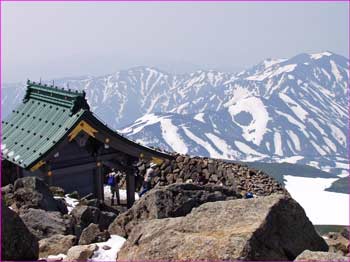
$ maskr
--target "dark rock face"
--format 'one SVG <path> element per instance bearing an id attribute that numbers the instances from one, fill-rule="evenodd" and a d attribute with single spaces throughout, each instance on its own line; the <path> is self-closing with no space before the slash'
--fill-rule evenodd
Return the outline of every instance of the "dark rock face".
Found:
<path id="1" fill-rule="evenodd" d="M 75 221 L 75 223 L 80 225 L 84 228 L 88 226 L 91 223 L 98 224 L 100 214 L 100 210 L 98 208 L 90 206 L 82 205 L 78 205 L 72 210 L 71 214 L 73 217 Z"/>
<path id="2" fill-rule="evenodd" d="M 76 237 L 73 235 L 62 235 L 58 234 L 52 236 L 48 238 L 43 239 L 39 241 L 39 257 L 42 258 L 46 258 L 50 255 L 66 254 L 69 249 L 76 244 Z"/>
<path id="3" fill-rule="evenodd" d="M 307 249 L 319 251 L 327 251 L 328 247 L 324 240 L 317 234 L 312 224 L 306 216 L 301 206 L 291 198 L 282 194 L 275 194 L 270 196 L 250 199 L 243 199 L 206 203 L 192 210 L 192 212 L 184 217 L 157 219 L 145 221 L 136 226 L 131 232 L 127 241 L 118 254 L 118 260 L 146 260 L 150 259 L 179 260 L 191 259 L 228 260 L 293 260 L 302 252 Z"/>
<path id="4" fill-rule="evenodd" d="M 274 179 L 263 172 L 262 171 L 253 169 L 243 164 L 230 162 L 224 160 L 196 157 L 192 157 L 176 154 L 173 161 L 167 160 L 164 163 L 155 169 L 156 176 L 152 181 L 152 186 L 163 186 L 178 183 L 189 182 L 202 185 L 207 184 L 224 185 L 222 186 L 230 187 L 234 190 L 244 195 L 247 192 L 251 192 L 255 195 L 260 196 L 266 196 L 275 193 L 287 193 L 283 186 Z M 137 164 L 140 177 L 144 176 L 149 163 L 141 161 Z"/>
<path id="5" fill-rule="evenodd" d="M 91 223 L 90 225 L 83 230 L 79 240 L 79 245 L 85 245 L 98 242 L 103 242 L 107 241 L 110 237 L 109 233 L 105 230 L 106 231 L 101 232 L 99 226 L 96 224 Z"/>
<path id="6" fill-rule="evenodd" d="M 59 234 L 65 235 L 73 233 L 73 222 L 71 218 L 67 215 L 63 215 L 59 212 L 50 212 L 39 209 L 29 208 L 31 209 L 21 211 L 20 216 L 23 221 L 31 232 L 39 239 L 42 239 L 50 237 L 54 235 Z"/>
<path id="7" fill-rule="evenodd" d="M 101 211 L 100 214 L 99 221 L 98 223 L 101 230 L 105 230 L 109 228 L 110 224 L 116 219 L 117 215 L 114 213 L 113 212 Z"/>
<path id="8" fill-rule="evenodd" d="M 13 193 L 7 194 L 5 196 L 7 205 L 15 204 L 19 209 L 26 209 L 31 208 L 42 209 L 48 211 L 58 211 L 64 214 L 68 212 L 67 208 L 63 201 L 54 199 L 53 195 L 48 186 L 40 179 L 36 177 L 25 177 L 16 180 L 13 189 Z"/>
<path id="9" fill-rule="evenodd" d="M 11 210 L 2 202 L 2 260 L 37 260 L 39 252 L 39 247 L 37 238 L 30 232 L 23 222 L 16 213 Z"/>
<path id="10" fill-rule="evenodd" d="M 341 232 L 341 235 L 345 238 L 349 240 L 350 240 L 350 227 L 348 226 L 347 226 L 343 228 Z"/>
<path id="11" fill-rule="evenodd" d="M 116 217 L 116 214 L 112 212 L 102 211 L 98 208 L 96 207 L 83 205 L 79 205 L 72 210 L 71 214 L 75 223 L 75 231 L 77 236 L 80 236 L 81 232 L 88 226 L 92 223 L 98 225 L 101 230 L 106 230 Z"/>
<path id="12" fill-rule="evenodd" d="M 158 187 L 152 190 L 135 203 L 133 207 L 124 213 L 120 214 L 109 227 L 110 234 L 117 234 L 123 236 L 127 236 L 134 227 L 141 221 L 151 219 L 173 217 L 183 216 L 191 212 L 193 208 L 207 202 L 212 202 L 240 198 L 242 197 L 230 188 L 220 186 L 210 185 L 178 184 L 174 184 L 166 187 Z"/>
<path id="13" fill-rule="evenodd" d="M 325 261 L 332 262 L 330 261 L 339 262 L 349 262 L 350 260 L 350 258 L 348 257 L 343 256 L 339 254 L 327 252 L 316 252 L 308 250 L 306 250 L 300 254 L 294 261 L 314 261 L 314 262 L 318 261 L 322 261 L 327 262 Z"/>

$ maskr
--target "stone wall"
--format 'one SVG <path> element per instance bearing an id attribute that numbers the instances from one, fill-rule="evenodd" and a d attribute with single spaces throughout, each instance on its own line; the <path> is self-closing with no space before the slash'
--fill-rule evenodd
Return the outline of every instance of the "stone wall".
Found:
<path id="1" fill-rule="evenodd" d="M 212 184 L 228 186 L 233 188 L 242 194 L 247 192 L 251 192 L 256 195 L 261 196 L 269 195 L 273 193 L 288 193 L 277 181 L 260 170 L 253 169 L 243 164 L 223 160 L 200 157 L 192 157 L 185 155 L 176 154 L 174 160 L 166 160 L 159 166 L 155 167 L 156 176 L 152 181 L 152 186 L 160 185 L 161 186 L 169 185 L 175 183 L 181 183 L 186 182 L 198 184 Z M 143 177 L 150 163 L 149 162 L 140 160 L 137 166 L 139 172 L 138 181 L 138 188 L 141 186 Z"/>

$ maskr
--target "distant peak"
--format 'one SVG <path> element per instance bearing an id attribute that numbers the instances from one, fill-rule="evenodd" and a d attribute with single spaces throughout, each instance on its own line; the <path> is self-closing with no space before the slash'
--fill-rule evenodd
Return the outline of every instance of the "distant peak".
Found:
<path id="1" fill-rule="evenodd" d="M 268 58 L 264 60 L 263 63 L 266 68 L 267 68 L 273 65 L 286 61 L 288 59 L 276 59 Z"/>
<path id="2" fill-rule="evenodd" d="M 325 56 L 331 56 L 334 54 L 328 51 L 325 52 L 319 53 L 310 54 L 310 56 L 311 58 L 316 60 L 321 58 Z"/>

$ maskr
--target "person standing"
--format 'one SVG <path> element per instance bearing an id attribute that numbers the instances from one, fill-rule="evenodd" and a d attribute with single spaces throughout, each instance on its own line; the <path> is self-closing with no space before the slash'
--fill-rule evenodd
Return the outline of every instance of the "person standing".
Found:
<path id="1" fill-rule="evenodd" d="M 117 199 L 117 204 L 120 205 L 119 187 L 120 178 L 120 174 L 119 176 L 115 171 L 114 168 L 111 170 L 113 171 L 108 174 L 108 178 L 107 183 L 110 187 L 111 195 L 111 205 L 114 205 L 114 195 Z M 120 171 L 117 172 L 120 173 Z"/>
<path id="2" fill-rule="evenodd" d="M 146 171 L 146 173 L 144 177 L 144 181 L 140 192 L 139 195 L 140 197 L 145 194 L 145 193 L 151 189 L 151 183 L 152 179 L 155 175 L 155 170 L 156 164 L 151 162 L 150 166 Z"/>
<path id="3" fill-rule="evenodd" d="M 119 170 L 115 175 L 115 185 L 114 190 L 117 201 L 117 205 L 120 205 L 120 197 L 119 188 L 119 184 L 121 180 L 122 174 Z"/>

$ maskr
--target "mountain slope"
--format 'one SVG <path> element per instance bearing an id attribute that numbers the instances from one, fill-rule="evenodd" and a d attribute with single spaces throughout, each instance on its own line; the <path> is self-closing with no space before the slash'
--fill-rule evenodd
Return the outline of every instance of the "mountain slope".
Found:
<path id="1" fill-rule="evenodd" d="M 338 174 L 347 169 L 346 146 L 348 142 L 347 133 L 348 114 L 347 93 L 348 71 L 349 61 L 344 57 L 328 52 L 316 54 L 301 54 L 289 59 L 265 60 L 253 67 L 238 74 L 209 71 L 199 71 L 188 74 L 173 75 L 153 68 L 138 67 L 99 77 L 85 77 L 55 80 L 55 84 L 60 86 L 69 84 L 70 89 L 85 89 L 92 110 L 112 127 L 119 128 L 120 132 L 132 139 L 148 145 L 188 154 L 247 161 L 292 162 L 312 165 Z M 4 86 L 2 101 L 3 114 L 7 114 L 22 97 L 24 85 L 20 86 Z"/>
<path id="2" fill-rule="evenodd" d="M 130 138 L 149 145 L 155 145 L 159 143 L 163 148 L 189 154 L 252 161 L 257 160 L 264 161 L 291 162 L 310 165 L 339 174 L 347 171 L 347 125 L 348 121 L 347 110 L 347 88 L 348 74 L 347 70 L 348 62 L 344 57 L 327 52 L 313 55 L 302 54 L 287 60 L 266 60 L 249 70 L 242 72 L 225 83 L 223 89 L 226 96 L 221 98 L 222 103 L 216 106 L 216 110 L 198 110 L 196 114 L 170 114 L 158 113 L 144 116 L 120 131 Z M 171 125 L 175 128 L 166 128 Z"/>

